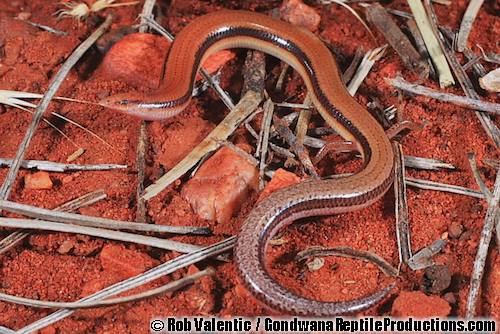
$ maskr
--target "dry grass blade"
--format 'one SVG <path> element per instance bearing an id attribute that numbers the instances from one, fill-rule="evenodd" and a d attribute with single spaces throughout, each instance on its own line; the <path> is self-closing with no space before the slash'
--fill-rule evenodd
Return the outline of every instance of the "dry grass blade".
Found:
<path id="1" fill-rule="evenodd" d="M 410 232 L 408 206 L 406 193 L 405 172 L 404 157 L 401 144 L 397 143 L 393 143 L 393 148 L 395 155 L 394 185 L 396 217 L 396 232 L 398 244 L 400 263 L 408 263 L 408 260 L 412 257 Z"/>
<path id="2" fill-rule="evenodd" d="M 439 170 L 443 169 L 452 170 L 456 170 L 456 167 L 453 165 L 440 160 L 404 155 L 404 161 L 405 167 L 417 169 L 428 170 Z"/>
<path id="3" fill-rule="evenodd" d="M 34 218 L 82 226 L 122 230 L 127 230 L 148 232 L 163 233 L 186 234 L 198 234 L 205 235 L 210 234 L 210 230 L 201 227 L 181 226 L 171 226 L 150 224 L 146 224 L 131 222 L 115 220 L 66 212 L 55 211 L 9 201 L 0 200 L 0 209 Z"/>
<path id="4" fill-rule="evenodd" d="M 499 212 L 498 204 L 500 200 L 500 169 L 498 169 L 493 191 L 492 197 L 488 200 L 488 208 L 480 238 L 471 276 L 470 287 L 466 308 L 466 318 L 473 318 L 476 313 L 477 298 L 478 298 L 486 260 L 490 243 L 495 225 Z"/>
<path id="5" fill-rule="evenodd" d="M 17 332 L 6 327 L 2 326 L 0 326 L 0 333 L 3 334 L 16 334 Z"/>
<path id="6" fill-rule="evenodd" d="M 355 52 L 353 59 L 350 64 L 349 66 L 342 75 L 342 81 L 347 85 L 352 79 L 359 65 L 363 58 L 364 54 L 363 48 L 362 47 L 358 47 Z"/>
<path id="7" fill-rule="evenodd" d="M 61 36 L 65 36 L 69 35 L 67 32 L 52 28 L 52 27 L 45 25 L 29 21 L 30 20 L 24 20 L 15 18 L 20 21 L 21 21 L 38 28 Z"/>
<path id="8" fill-rule="evenodd" d="M 177 270 L 206 259 L 220 254 L 231 249 L 234 245 L 236 241 L 236 237 L 231 237 L 220 242 L 191 253 L 179 256 L 147 271 L 143 273 L 112 285 L 104 289 L 83 298 L 78 302 L 86 302 L 102 300 L 106 298 L 132 289 L 150 282 L 154 280 L 169 274 Z M 17 334 L 29 334 L 33 332 L 65 318 L 72 314 L 75 311 L 64 309 L 51 314 L 28 325 L 18 330 Z"/>
<path id="9" fill-rule="evenodd" d="M 375 3 L 367 7 L 367 19 L 373 23 L 382 33 L 388 42 L 401 58 L 406 68 L 419 74 L 423 77 L 427 77 L 429 72 L 428 65 L 422 61 L 420 55 L 410 42 L 406 36 L 382 6 L 378 3 Z"/>
<path id="10" fill-rule="evenodd" d="M 365 78 L 375 63 L 377 61 L 384 55 L 387 45 L 385 45 L 369 51 L 365 55 L 362 61 L 355 74 L 349 83 L 347 89 L 352 96 L 354 95 Z"/>
<path id="11" fill-rule="evenodd" d="M 456 48 L 458 52 L 463 52 L 466 46 L 468 37 L 472 27 L 472 25 L 484 1 L 485 0 L 470 0 L 461 23 L 457 38 Z"/>
<path id="12" fill-rule="evenodd" d="M 491 200 L 492 195 L 490 191 L 482 179 L 480 175 L 479 171 L 477 167 L 475 154 L 473 153 L 468 153 L 467 155 L 470 166 L 475 180 L 480 189 L 483 193 L 485 196 L 487 201 Z"/>
<path id="13" fill-rule="evenodd" d="M 352 15 L 356 17 L 356 18 L 363 26 L 368 32 L 373 41 L 376 45 L 378 44 L 374 35 L 370 28 L 354 9 L 341 0 L 319 0 L 320 3 L 324 5 L 332 4 L 334 3 L 343 7 L 349 11 Z"/>
<path id="14" fill-rule="evenodd" d="M 182 278 L 164 285 L 160 287 L 136 294 L 123 297 L 113 298 L 100 301 L 80 302 L 61 302 L 45 301 L 27 298 L 19 297 L 3 293 L 0 293 L 0 300 L 21 305 L 39 308 L 79 309 L 105 307 L 125 303 L 138 301 L 157 296 L 170 292 L 176 291 L 188 285 L 193 283 L 198 279 L 205 276 L 214 274 L 214 268 L 207 268 L 207 269 Z"/>
<path id="15" fill-rule="evenodd" d="M 53 172 L 83 171 L 100 171 L 118 169 L 125 169 L 129 166 L 125 165 L 113 164 L 98 164 L 92 165 L 68 164 L 49 161 L 35 160 L 23 160 L 20 167 L 27 169 L 34 169 Z M 0 167 L 11 167 L 13 160 L 9 159 L 0 158 Z"/>
<path id="16" fill-rule="evenodd" d="M 476 44 L 476 46 L 480 49 L 484 60 L 485 60 L 492 63 L 499 64 L 500 64 L 500 56 L 499 54 L 491 53 L 486 53 L 482 47 L 480 45 Z"/>
<path id="17" fill-rule="evenodd" d="M 142 196 L 144 189 L 144 185 L 146 174 L 145 170 L 146 160 L 146 151 L 148 146 L 147 127 L 147 121 L 142 121 L 141 123 L 136 153 L 137 178 L 136 197 L 136 218 L 137 222 L 142 223 L 147 223 L 147 213 L 146 204 Z"/>
<path id="18" fill-rule="evenodd" d="M 37 127 L 42 118 L 44 112 L 47 108 L 51 100 L 69 72 L 70 70 L 83 55 L 105 31 L 111 24 L 111 16 L 108 16 L 102 25 L 83 42 L 79 45 L 64 63 L 52 80 L 47 91 L 44 95 L 33 116 L 32 120 L 15 156 L 13 163 L 0 189 L 0 199 L 7 199 L 9 196 L 13 185 L 19 170 L 26 151 Z"/>
<path id="19" fill-rule="evenodd" d="M 156 1 L 157 0 L 145 0 L 142 9 L 140 16 L 139 14 L 140 19 L 139 32 L 144 33 L 148 31 L 149 26 L 147 20 L 148 19 L 152 21 L 154 20 L 153 15 L 153 11 Z"/>
<path id="20" fill-rule="evenodd" d="M 419 251 L 408 260 L 409 267 L 413 270 L 419 270 L 424 269 L 431 266 L 435 264 L 432 258 L 442 250 L 446 244 L 446 240 L 438 239 L 428 246 Z"/>
<path id="21" fill-rule="evenodd" d="M 428 190 L 432 190 L 452 193 L 457 194 L 464 195 L 476 198 L 482 199 L 486 198 L 482 192 L 454 185 L 447 184 L 424 180 L 408 177 L 406 177 L 406 184 L 418 188 Z"/>
<path id="22" fill-rule="evenodd" d="M 493 114 L 500 114 L 500 104 L 483 101 L 476 98 L 466 97 L 448 93 L 441 92 L 419 85 L 410 83 L 399 77 L 394 78 L 386 78 L 385 81 L 394 87 L 408 93 L 430 97 L 441 101 L 453 103 L 457 105 L 475 110 L 479 110 Z"/>
<path id="23" fill-rule="evenodd" d="M 298 261 L 303 261 L 311 257 L 333 256 L 337 256 L 357 259 L 373 263 L 388 276 L 397 277 L 398 275 L 398 270 L 395 268 L 383 258 L 372 252 L 365 251 L 353 249 L 349 247 L 339 247 L 327 248 L 320 246 L 314 246 L 300 252 L 296 255 L 295 260 Z"/>
<path id="24" fill-rule="evenodd" d="M 441 87 L 446 87 L 454 84 L 454 80 L 443 51 L 440 46 L 438 39 L 433 30 L 432 25 L 422 4 L 421 0 L 407 0 L 413 14 L 416 22 L 431 58 L 432 59 L 439 77 L 439 82 Z"/>
<path id="25" fill-rule="evenodd" d="M 10 218 L 6 218 L 0 217 L 0 226 L 8 228 L 17 228 L 60 232 L 89 235 L 95 237 L 108 239 L 145 245 L 165 250 L 177 251 L 183 253 L 189 253 L 200 249 L 201 247 L 195 245 L 164 239 L 117 231 L 100 228 L 67 224 L 50 221 L 30 219 Z"/>

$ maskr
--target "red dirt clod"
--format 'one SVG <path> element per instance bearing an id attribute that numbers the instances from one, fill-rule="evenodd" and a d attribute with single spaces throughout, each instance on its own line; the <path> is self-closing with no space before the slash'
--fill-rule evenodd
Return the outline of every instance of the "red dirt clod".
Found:
<path id="1" fill-rule="evenodd" d="M 104 246 L 100 254 L 100 258 L 101 264 L 105 271 L 109 271 L 115 273 L 123 278 L 131 277 L 139 274 L 154 266 L 157 262 L 147 255 L 136 250 L 128 249 L 121 245 L 112 244 Z"/>
<path id="2" fill-rule="evenodd" d="M 53 185 L 53 183 L 48 173 L 44 171 L 40 171 L 33 174 L 27 174 L 24 179 L 25 187 L 25 189 L 34 190 L 47 190 L 52 189 Z"/>
<path id="3" fill-rule="evenodd" d="M 162 67 L 168 49 L 169 43 L 165 38 L 151 34 L 141 33 L 134 33 L 126 36 L 111 47 L 100 66 L 100 71 L 99 75 L 110 79 L 122 81 L 132 86 L 138 87 L 145 86 L 152 89 L 158 87 L 160 82 Z"/>
<path id="4" fill-rule="evenodd" d="M 391 316 L 404 317 L 410 317 L 408 316 L 423 318 L 428 318 L 438 316 L 445 316 L 449 315 L 451 308 L 449 304 L 442 298 L 435 296 L 428 296 L 420 291 L 402 291 L 398 297 L 394 301 L 391 312 Z"/>
<path id="5" fill-rule="evenodd" d="M 272 179 L 266 186 L 260 195 L 258 201 L 260 201 L 267 197 L 272 193 L 280 189 L 300 182 L 300 177 L 293 173 L 287 171 L 283 169 L 279 168 L 274 174 Z"/>

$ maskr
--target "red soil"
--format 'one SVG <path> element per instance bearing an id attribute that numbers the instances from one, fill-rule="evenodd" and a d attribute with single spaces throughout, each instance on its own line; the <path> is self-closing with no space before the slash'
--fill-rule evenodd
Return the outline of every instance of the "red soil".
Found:
<path id="1" fill-rule="evenodd" d="M 346 300 L 372 292 L 391 281 L 370 264 L 333 257 L 325 258 L 325 266 L 298 279 L 301 268 L 292 260 L 295 253 L 311 246 L 344 246 L 373 251 L 397 267 L 398 254 L 395 236 L 393 196 L 391 190 L 383 200 L 362 211 L 333 217 L 311 219 L 314 223 L 292 225 L 281 237 L 289 242 L 272 248 L 269 258 L 274 276 L 285 286 L 300 294 L 322 300 Z M 175 257 L 172 253 L 130 244 L 123 245 L 102 239 L 58 233 L 39 233 L 2 257 L 0 273 L 1 292 L 45 300 L 71 301 L 125 278 L 110 267 L 121 266 L 129 274 Z M 13 201 L 51 208 L 95 189 L 103 188 L 109 197 L 80 213 L 130 221 L 135 220 L 135 156 L 140 120 L 97 107 L 71 103 L 53 102 L 50 110 L 62 113 L 103 137 L 118 150 L 111 150 L 101 142 L 69 124 L 59 124 L 63 131 L 87 151 L 75 163 L 117 163 L 130 165 L 129 171 L 49 173 L 54 186 L 49 190 L 28 190 L 23 183 L 24 176 L 33 172 L 24 170 L 20 172 L 10 197 Z M 114 12 L 113 29 L 134 24 L 141 6 L 115 8 L 93 16 L 81 23 L 68 19 L 57 21 L 53 15 L 58 8 L 56 1 L 35 0 L 0 1 L 0 88 L 43 93 L 64 59 L 94 29 L 105 14 Z M 476 117 L 470 110 L 420 97 L 399 99 L 395 91 L 382 80 L 400 73 L 409 80 L 416 80 L 417 76 L 404 69 L 395 51 L 390 50 L 368 76 L 357 95 L 360 103 L 366 103 L 371 95 L 378 97 L 384 106 L 395 104 L 406 119 L 424 124 L 423 130 L 410 133 L 401 141 L 406 154 L 441 159 L 458 166 L 458 171 L 420 172 L 409 170 L 409 175 L 425 179 L 476 188 L 468 166 L 466 152 L 475 152 L 478 158 L 499 158 L 498 152 L 489 140 Z M 250 297 L 238 281 L 233 264 L 210 261 L 199 266 L 213 265 L 217 268 L 214 278 L 205 278 L 175 294 L 103 309 L 80 311 L 46 329 L 42 333 L 130 332 L 147 333 L 149 321 L 154 315 L 246 315 L 275 314 Z M 446 292 L 454 292 L 457 302 L 450 314 L 464 316 L 469 280 L 486 209 L 486 202 L 463 196 L 408 188 L 412 245 L 414 252 L 440 238 L 452 223 L 459 222 L 465 227 L 467 238 L 451 239 L 437 259 L 437 263 L 449 265 L 452 274 L 452 285 Z M 210 92 L 194 100 L 185 112 L 164 123 L 154 122 L 148 127 L 151 146 L 148 156 L 147 177 L 153 180 L 162 174 L 161 166 L 170 168 L 195 146 L 222 118 L 225 106 Z M 149 219 L 158 224 L 207 226 L 213 229 L 215 237 L 174 236 L 174 240 L 208 245 L 236 233 L 258 196 L 250 197 L 238 215 L 222 225 L 197 217 L 180 194 L 184 183 L 179 181 L 148 203 Z M 345 69 L 358 46 L 374 47 L 368 35 L 359 22 L 344 9 L 334 6 L 316 6 L 321 16 L 320 35 L 338 49 L 348 61 L 340 61 L 340 68 Z M 137 88 L 93 70 L 100 60 L 97 51 L 91 51 L 65 81 L 58 95 L 94 101 L 110 94 Z M 76 148 L 47 125 L 41 122 L 25 158 L 63 162 Z M 13 157 L 31 119 L 30 113 L 0 105 L 0 157 Z M 193 17 L 219 9 L 212 1 L 172 1 L 172 5 L 160 4 L 163 14 L 158 21 L 176 35 Z M 469 38 L 469 45 L 478 53 L 476 42 L 489 51 L 498 52 L 499 21 L 494 15 L 494 3 L 485 1 Z M 498 245 L 491 245 L 479 309 L 481 315 L 499 317 L 498 274 Z M 0 325 L 16 330 L 52 312 L 0 302 Z M 241 87 L 242 52 L 239 57 L 224 66 L 222 86 L 236 98 Z M 441 24 L 457 29 L 468 1 L 458 0 L 450 6 L 434 5 Z M 225 7 L 266 11 L 280 6 L 280 1 L 227 1 Z M 422 284 L 423 272 L 403 269 L 398 289 L 407 291 L 418 290 Z M 13 18 L 21 12 L 31 13 L 30 20 L 69 32 L 68 36 L 59 36 L 39 30 Z M 305 90 L 294 73 L 287 79 L 286 96 L 303 96 Z M 364 313 L 370 315 L 388 315 L 394 298 L 389 298 L 385 303 Z M 483 175 L 490 187 L 494 179 L 495 171 L 479 162 Z M 405 1 L 397 0 L 386 5 L 391 8 L 410 11 Z M 186 271 L 173 274 L 155 285 L 183 276 Z M 248 141 L 244 131 L 237 131 L 238 142 Z M 1 168 L 0 181 L 6 177 L 7 169 Z M 458 87 L 446 90 L 463 95 Z M 436 83 L 429 80 L 424 84 L 436 88 Z M 494 94 L 489 94 L 484 99 L 494 100 Z"/>

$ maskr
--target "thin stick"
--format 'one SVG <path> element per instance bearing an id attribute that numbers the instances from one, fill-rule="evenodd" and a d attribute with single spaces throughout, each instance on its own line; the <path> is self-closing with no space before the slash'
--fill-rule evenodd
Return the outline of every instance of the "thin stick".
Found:
<path id="1" fill-rule="evenodd" d="M 117 240 L 125 242 L 136 243 L 153 247 L 165 250 L 170 250 L 185 253 L 189 253 L 200 249 L 200 246 L 164 239 L 117 231 L 99 228 L 60 223 L 50 221 L 30 219 L 10 218 L 6 218 L 0 217 L 0 226 L 10 228 L 16 228 L 51 231 L 90 235 L 91 236 L 113 240 Z"/>
<path id="2" fill-rule="evenodd" d="M 470 166 L 475 180 L 480 189 L 483 193 L 485 196 L 487 201 L 489 202 L 492 198 L 492 194 L 482 179 L 480 175 L 479 171 L 477 167 L 475 154 L 473 153 L 468 153 L 467 155 Z"/>
<path id="3" fill-rule="evenodd" d="M 100 190 L 93 191 L 77 198 L 67 202 L 53 209 L 64 212 L 69 212 L 74 211 L 82 207 L 88 206 L 93 204 L 105 198 L 106 198 L 106 194 L 103 190 L 99 189 Z M 0 241 L 0 254 L 3 254 L 31 234 L 31 231 L 27 230 L 19 230 L 12 233 Z"/>
<path id="4" fill-rule="evenodd" d="M 142 196 L 145 187 L 144 185 L 146 174 L 145 170 L 146 160 L 146 151 L 148 146 L 147 125 L 147 121 L 142 121 L 140 127 L 137 149 L 136 154 L 137 178 L 136 197 L 136 218 L 137 222 L 142 223 L 147 223 L 147 213 L 146 204 Z"/>
<path id="5" fill-rule="evenodd" d="M 471 0 L 469 3 L 462 20 L 458 34 L 456 46 L 457 51 L 463 52 L 466 46 L 468 37 L 471 31 L 472 25 L 484 1 L 485 0 Z"/>
<path id="6" fill-rule="evenodd" d="M 399 77 L 394 78 L 386 78 L 385 81 L 391 85 L 408 93 L 426 96 L 445 102 L 449 102 L 464 107 L 474 110 L 484 111 L 496 115 L 500 114 L 500 104 L 484 101 L 474 98 L 459 96 L 454 94 L 441 92 L 419 85 L 410 83 Z"/>
<path id="7" fill-rule="evenodd" d="M 302 261 L 306 259 L 311 257 L 328 256 L 337 256 L 349 258 L 359 259 L 367 262 L 371 262 L 374 264 L 387 275 L 394 277 L 398 276 L 398 270 L 395 268 L 383 258 L 372 252 L 354 249 L 349 247 L 339 247 L 327 248 L 320 246 L 314 246 L 300 252 L 296 255 L 295 260 Z"/>
<path id="8" fill-rule="evenodd" d="M 266 166 L 266 162 L 269 140 L 269 134 L 273 117 L 274 111 L 274 103 L 269 99 L 264 102 L 263 109 L 264 110 L 263 119 L 261 130 L 259 135 L 260 145 L 259 159 L 260 157 L 259 166 L 259 189 L 262 190 L 265 184 L 264 179 L 264 173 Z"/>
<path id="9" fill-rule="evenodd" d="M 57 35 L 66 36 L 68 35 L 68 33 L 64 31 L 58 30 L 49 26 L 33 22 L 32 22 L 28 20 L 16 19 L 22 22 L 24 22 L 28 24 L 43 30 L 53 33 Z"/>
<path id="10" fill-rule="evenodd" d="M 96 308 L 131 302 L 135 302 L 164 294 L 168 292 L 173 292 L 193 283 L 200 278 L 209 275 L 213 275 L 215 271 L 212 267 L 195 273 L 169 283 L 157 288 L 148 290 L 140 293 L 128 296 L 108 299 L 99 301 L 81 302 L 61 302 L 45 301 L 15 296 L 3 293 L 0 293 L 0 300 L 21 305 L 39 308 L 79 309 Z"/>
<path id="11" fill-rule="evenodd" d="M 36 169 L 42 171 L 58 172 L 79 171 L 99 171 L 119 169 L 127 169 L 128 165 L 110 164 L 81 165 L 79 164 L 68 164 L 49 161 L 35 160 L 23 160 L 21 163 L 21 167 L 27 169 Z M 0 158 L 0 167 L 11 167 L 13 160 L 11 159 Z"/>
<path id="12" fill-rule="evenodd" d="M 404 157 L 401 144 L 397 143 L 393 143 L 393 148 L 395 155 L 395 177 L 394 182 L 396 221 L 396 232 L 398 244 L 400 263 L 408 263 L 408 260 L 412 257 L 410 232 L 408 208 L 407 198 L 406 193 L 405 172 Z"/>
<path id="13" fill-rule="evenodd" d="M 0 199 L 7 199 L 9 196 L 19 170 L 26 151 L 30 143 L 36 129 L 41 119 L 51 100 L 71 69 L 82 56 L 107 29 L 110 25 L 112 21 L 112 16 L 108 16 L 103 24 L 95 31 L 82 43 L 78 46 L 61 67 L 53 79 L 37 108 L 23 140 L 20 145 L 10 169 L 0 189 Z"/>
<path id="14" fill-rule="evenodd" d="M 477 300 L 481 286 L 482 276 L 483 278 L 485 264 L 491 239 L 495 225 L 496 217 L 499 213 L 498 205 L 500 198 L 500 170 L 498 168 L 492 196 L 488 203 L 488 208 L 480 238 L 477 252 L 473 267 L 473 270 L 471 275 L 470 288 L 466 308 L 466 318 L 473 318 L 476 313 L 476 308 Z"/>
<path id="15" fill-rule="evenodd" d="M 482 192 L 470 189 L 463 187 L 441 183 L 425 180 L 408 177 L 404 177 L 406 178 L 406 184 L 418 188 L 428 190 L 432 190 L 452 193 L 457 194 L 464 195 L 476 198 L 482 199 L 486 198 Z"/>
<path id="16" fill-rule="evenodd" d="M 154 280 L 169 274 L 177 270 L 211 257 L 215 256 L 231 249 L 234 245 L 237 238 L 233 236 L 220 242 L 191 253 L 179 256 L 147 271 L 143 273 L 112 285 L 104 289 L 83 298 L 78 301 L 83 302 L 102 300 L 106 298 L 132 289 L 150 282 Z M 18 330 L 17 334 L 28 334 L 45 327 L 53 323 L 63 319 L 70 315 L 75 311 L 71 310 L 63 309 L 34 322 Z"/>
<path id="17" fill-rule="evenodd" d="M 186 226 L 170 226 L 150 224 L 146 224 L 115 220 L 91 216 L 87 216 L 73 213 L 50 210 L 9 201 L 0 200 L 0 209 L 34 218 L 53 221 L 63 223 L 100 228 L 104 228 L 120 230 L 128 230 L 148 232 L 163 233 L 188 234 L 198 234 L 205 235 L 210 232 L 205 228 Z"/>

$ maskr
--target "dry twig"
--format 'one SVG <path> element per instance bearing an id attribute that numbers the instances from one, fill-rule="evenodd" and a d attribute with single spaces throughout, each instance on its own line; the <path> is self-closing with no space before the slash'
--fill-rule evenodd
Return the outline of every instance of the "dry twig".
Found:
<path id="1" fill-rule="evenodd" d="M 118 169 L 127 169 L 128 165 L 110 164 L 81 165 L 79 164 L 67 164 L 49 161 L 33 160 L 23 160 L 20 167 L 27 169 L 36 169 L 42 171 L 58 172 L 79 171 L 100 171 Z M 0 158 L 0 167 L 11 167 L 13 160 L 9 159 Z"/>
<path id="2" fill-rule="evenodd" d="M 477 98 L 466 97 L 448 93 L 441 92 L 419 85 L 410 83 L 399 77 L 394 78 L 386 78 L 385 80 L 391 85 L 408 93 L 426 96 L 445 102 L 453 103 L 457 105 L 475 110 L 479 110 L 494 114 L 500 114 L 500 104 L 480 100 Z"/>
<path id="3" fill-rule="evenodd" d="M 405 172 L 404 157 L 401 144 L 397 143 L 393 143 L 393 148 L 395 155 L 395 169 L 394 186 L 395 198 L 396 220 L 396 233 L 398 244 L 400 263 L 408 263 L 408 261 L 412 256 L 409 220 L 408 207 L 406 193 Z"/>
<path id="4" fill-rule="evenodd" d="M 500 199 L 500 169 L 498 169 L 493 191 L 491 198 L 487 200 L 488 204 L 488 208 L 480 238 L 471 276 L 470 287 L 466 308 L 466 318 L 471 318 L 475 316 L 477 299 L 478 297 L 482 279 L 484 272 L 484 268 L 493 231 L 499 212 L 498 204 Z"/>

